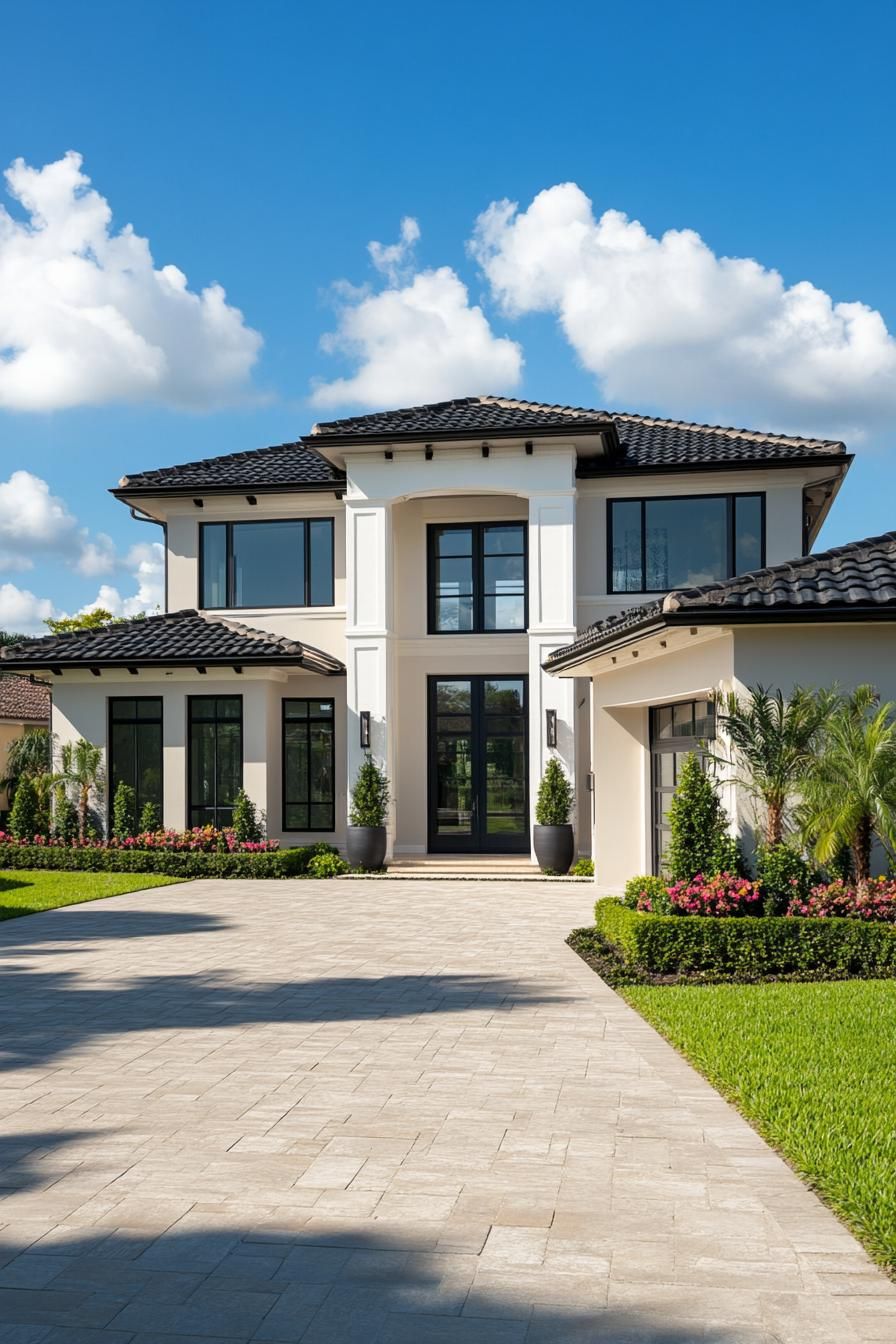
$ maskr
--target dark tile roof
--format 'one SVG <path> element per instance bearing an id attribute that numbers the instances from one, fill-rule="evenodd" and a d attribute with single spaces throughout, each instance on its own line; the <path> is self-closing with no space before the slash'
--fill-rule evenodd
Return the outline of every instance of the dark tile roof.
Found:
<path id="1" fill-rule="evenodd" d="M 610 418 L 605 411 L 559 405 L 551 405 L 490 396 L 473 396 L 406 408 L 368 414 L 315 424 L 311 436 L 325 438 L 348 437 L 361 439 L 373 436 L 430 435 L 468 433 L 474 437 L 492 431 L 555 429 L 568 426 L 571 420 L 608 423 Z"/>
<path id="2" fill-rule="evenodd" d="M 816 455 L 841 455 L 846 452 L 842 442 L 790 436 L 670 420 L 624 412 L 546 404 L 489 396 L 476 396 L 316 424 L 310 438 L 367 438 L 381 436 L 457 434 L 467 432 L 474 436 L 497 430 L 567 429 L 575 420 L 581 425 L 615 427 L 620 445 L 611 459 L 594 459 L 591 470 L 598 474 L 629 469 L 660 469 L 690 465 L 800 459 Z"/>
<path id="3" fill-rule="evenodd" d="M 840 618 L 851 615 L 896 619 L 896 531 L 851 543 L 712 584 L 672 591 L 663 598 L 618 613 L 589 627 L 571 644 L 553 653 L 546 662 L 547 668 L 557 668 L 580 656 L 614 644 L 620 637 L 654 625 L 696 622 L 735 622 L 740 619 Z"/>
<path id="4" fill-rule="evenodd" d="M 29 678 L 11 675 L 0 675 L 0 719 L 9 719 L 19 722 L 49 723 L 51 700 L 49 686 L 39 682 L 32 682 Z"/>
<path id="5" fill-rule="evenodd" d="M 341 489 L 345 483 L 345 476 L 311 448 L 299 442 L 234 453 L 160 469 L 134 473 L 123 477 L 114 493 L 121 494 L 195 490 L 200 491 L 216 490 L 261 491 L 277 489 Z"/>
<path id="6" fill-rule="evenodd" d="M 312 646 L 252 628 L 232 620 L 190 609 L 110 624 L 99 629 L 41 637 L 0 649 L 0 660 L 13 668 L 200 665 L 285 665 L 329 675 L 344 675 L 344 665 L 336 658 Z"/>
<path id="7" fill-rule="evenodd" d="M 667 420 L 615 411 L 612 415 L 620 441 L 619 452 L 609 461 L 600 461 L 596 468 L 599 474 L 636 470 L 659 470 L 692 466 L 797 461 L 804 461 L 808 458 L 846 455 L 845 445 L 840 441 L 811 439 Z"/>
<path id="8" fill-rule="evenodd" d="M 579 430 L 606 430 L 620 441 L 609 456 L 590 459 L 580 468 L 585 475 L 603 475 L 636 471 L 664 471 L 740 464 L 801 462 L 819 457 L 846 457 L 845 446 L 840 441 L 803 438 L 690 423 L 598 409 L 545 404 L 491 396 L 474 396 L 319 423 L 299 442 L 241 452 L 125 476 L 113 493 L 120 495 L 185 492 L 341 489 L 346 477 L 315 450 L 350 441 L 472 438 L 515 434 L 555 434 L 575 424 Z"/>

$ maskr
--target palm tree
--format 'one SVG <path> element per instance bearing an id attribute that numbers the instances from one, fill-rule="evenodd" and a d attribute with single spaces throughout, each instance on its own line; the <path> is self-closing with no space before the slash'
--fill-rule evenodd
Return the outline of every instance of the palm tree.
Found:
<path id="1" fill-rule="evenodd" d="M 732 692 L 717 699 L 719 728 L 727 735 L 733 749 L 733 762 L 714 755 L 713 760 L 724 765 L 735 765 L 734 781 L 762 805 L 765 816 L 765 843 L 770 847 L 781 843 L 788 825 L 790 809 L 815 752 L 821 727 L 838 699 L 836 690 L 816 692 L 796 686 L 786 701 L 780 689 L 773 693 L 759 684 L 749 688 L 745 699 L 741 700 Z"/>
<path id="2" fill-rule="evenodd" d="M 86 834 L 87 818 L 92 795 L 100 792 L 103 786 L 103 750 L 80 737 L 75 743 L 69 742 L 63 745 L 61 755 L 61 777 L 75 792 L 78 817 L 79 840 L 83 842 Z"/>
<path id="3" fill-rule="evenodd" d="M 51 766 L 52 738 L 48 728 L 35 728 L 27 731 L 11 741 L 7 750 L 7 757 L 4 776 L 0 780 L 0 790 L 8 790 L 12 801 L 18 781 L 24 776 L 35 778 L 49 771 Z"/>
<path id="4" fill-rule="evenodd" d="M 801 787 L 804 800 L 799 812 L 803 834 L 820 862 L 829 863 L 845 845 L 851 850 L 855 878 L 861 890 L 870 878 L 872 844 L 876 836 L 893 855 L 896 851 L 896 708 L 892 701 L 881 705 L 875 687 L 861 684 L 849 697 L 842 698 L 827 720 L 819 754 L 811 764 Z"/>

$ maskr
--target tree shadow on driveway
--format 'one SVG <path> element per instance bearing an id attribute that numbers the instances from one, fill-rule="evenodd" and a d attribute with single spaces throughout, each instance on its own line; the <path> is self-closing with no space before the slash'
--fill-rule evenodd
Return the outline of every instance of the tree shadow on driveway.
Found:
<path id="1" fill-rule="evenodd" d="M 230 926 L 230 921 L 215 915 L 178 910 L 166 911 L 133 910 L 128 908 L 96 908 L 93 901 L 47 910 L 40 910 L 23 917 L 0 921 L 0 969 L 6 971 L 5 959 L 27 951 L 28 955 L 41 955 L 45 948 L 50 952 L 72 952 L 71 944 L 90 944 L 102 941 L 173 936 L 222 931 Z"/>
<path id="2" fill-rule="evenodd" d="M 93 1227 L 44 1236 L 28 1245 L 0 1232 L 0 1338 L 36 1344 L 65 1344 L 88 1339 L 96 1344 L 161 1344 L 202 1339 L 208 1344 L 455 1344 L 727 1344 L 772 1344 L 776 1336 L 762 1327 L 701 1320 L 698 1307 L 683 1308 L 676 1323 L 667 1307 L 608 1307 L 606 1277 L 583 1283 L 581 1275 L 564 1275 L 544 1266 L 504 1267 L 495 1275 L 484 1254 L 439 1249 L 438 1233 L 414 1225 L 310 1219 L 305 1227 L 216 1224 L 214 1213 L 188 1216 L 161 1234 Z"/>
<path id="3" fill-rule="evenodd" d="M 40 1066 L 96 1037 L 115 1037 L 131 1032 L 222 1028 L 411 1018 L 430 1013 L 499 1012 L 569 1001 L 573 995 L 521 980 L 484 975 L 389 975 L 375 978 L 347 976 L 253 982 L 235 973 L 217 971 L 201 974 L 139 976 L 112 985 L 94 984 L 89 976 L 67 971 L 47 971 L 14 966 L 4 968 L 0 1015 L 5 1024 L 0 1042 L 0 1069 Z"/>

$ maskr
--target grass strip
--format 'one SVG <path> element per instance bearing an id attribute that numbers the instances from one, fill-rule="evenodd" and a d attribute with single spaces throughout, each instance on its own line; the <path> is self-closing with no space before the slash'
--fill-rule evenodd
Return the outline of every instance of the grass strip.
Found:
<path id="1" fill-rule="evenodd" d="M 18 870 L 0 875 L 0 921 L 38 912 L 178 882 L 178 878 L 152 874 L 101 873 L 38 870 Z"/>
<path id="2" fill-rule="evenodd" d="M 727 1097 L 854 1231 L 871 1255 L 893 1273 L 896 1267 L 896 981 L 850 980 L 838 982 L 655 986 L 619 984 L 620 993 Z"/>

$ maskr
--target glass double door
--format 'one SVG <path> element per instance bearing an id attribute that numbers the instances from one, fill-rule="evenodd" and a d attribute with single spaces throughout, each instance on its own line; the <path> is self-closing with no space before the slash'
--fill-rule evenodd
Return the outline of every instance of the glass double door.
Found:
<path id="1" fill-rule="evenodd" d="M 528 714 L 526 677 L 430 677 L 429 682 L 429 793 L 428 845 L 430 852 L 528 852 L 530 846 L 528 804 Z"/>

